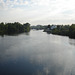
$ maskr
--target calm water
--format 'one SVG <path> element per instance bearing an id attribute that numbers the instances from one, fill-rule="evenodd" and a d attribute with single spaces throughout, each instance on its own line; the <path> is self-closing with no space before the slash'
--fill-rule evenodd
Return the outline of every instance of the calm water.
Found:
<path id="1" fill-rule="evenodd" d="M 0 36 L 0 75 L 75 75 L 75 40 L 73 39 L 69 39 L 68 37 L 55 35 L 45 33 L 42 31 L 32 31 L 29 33 L 25 33 L 18 35 L 10 36 L 6 36 L 6 35 L 3 37 Z"/>

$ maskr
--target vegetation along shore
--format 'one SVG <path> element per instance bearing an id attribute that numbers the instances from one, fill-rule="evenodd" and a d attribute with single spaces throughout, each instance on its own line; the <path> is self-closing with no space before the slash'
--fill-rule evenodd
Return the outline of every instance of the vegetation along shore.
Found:
<path id="1" fill-rule="evenodd" d="M 10 23 L 5 23 L 4 25 L 3 21 L 1 24 L 0 22 L 0 35 L 9 34 L 7 35 L 12 34 L 13 34 L 25 32 L 29 32 L 30 30 L 30 24 L 28 23 L 22 24 L 18 22 Z"/>
<path id="2" fill-rule="evenodd" d="M 44 26 L 40 25 L 36 26 L 31 26 L 31 29 L 39 29 L 37 30 L 42 29 L 45 31 L 43 32 L 46 32 L 59 35 L 68 36 L 71 38 L 75 38 L 75 24 L 71 24 L 73 25 L 48 25 Z M 30 30 L 30 24 L 28 23 L 22 24 L 18 22 L 10 23 L 5 23 L 4 25 L 3 21 L 1 24 L 0 22 L 0 35 L 8 34 L 12 34 L 25 32 L 29 32 Z"/>
<path id="3" fill-rule="evenodd" d="M 68 36 L 71 38 L 75 38 L 75 24 L 71 24 L 73 25 L 58 25 L 54 27 L 49 25 L 47 26 L 46 31 L 47 29 L 49 33 L 55 34 L 59 35 Z"/>
<path id="4" fill-rule="evenodd" d="M 44 31 L 45 32 L 50 33 L 58 35 L 69 36 L 71 38 L 75 38 L 75 24 L 71 24 L 73 25 L 43 25 L 31 26 L 31 29 L 41 30 L 42 28 Z"/>

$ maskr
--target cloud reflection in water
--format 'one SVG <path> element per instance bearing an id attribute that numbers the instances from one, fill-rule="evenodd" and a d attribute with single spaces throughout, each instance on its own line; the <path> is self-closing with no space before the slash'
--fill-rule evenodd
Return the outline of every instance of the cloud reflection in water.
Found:
<path id="1" fill-rule="evenodd" d="M 24 35 L 24 34 L 19 36 L 7 37 L 3 38 L 3 40 L 0 40 L 3 44 L 2 46 L 0 42 L 0 48 L 3 48 L 0 51 L 0 63 L 3 62 L 1 63 L 5 62 L 5 63 L 10 61 L 11 59 L 14 63 L 18 64 L 19 61 L 22 61 L 23 61 L 23 64 L 22 63 L 22 62 L 19 64 L 22 65 L 23 65 L 24 63 L 25 66 L 24 62 L 27 63 L 23 60 L 27 60 L 30 64 L 35 65 L 37 65 L 36 69 L 35 67 L 35 72 L 34 72 L 30 75 L 34 74 L 32 75 L 73 75 L 75 74 L 74 70 L 75 72 L 75 47 L 69 44 L 69 41 L 71 42 L 72 41 L 67 39 L 69 39 L 69 38 L 61 36 L 51 35 L 50 35 L 43 33 L 40 31 L 36 32 L 38 31 L 33 32 L 33 30 L 30 35 Z M 28 68 L 30 68 L 29 66 Z M 41 37 L 38 37 L 39 36 Z"/>

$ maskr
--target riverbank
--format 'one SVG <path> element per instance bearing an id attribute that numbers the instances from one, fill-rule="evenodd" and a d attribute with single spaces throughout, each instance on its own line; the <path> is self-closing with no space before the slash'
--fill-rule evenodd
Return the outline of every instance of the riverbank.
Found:
<path id="1" fill-rule="evenodd" d="M 15 23 L 7 23 L 3 24 L 5 23 L 0 23 L 0 35 L 9 34 L 17 34 L 25 32 L 29 32 L 30 30 L 30 24 L 28 23 L 22 24 L 18 22 L 13 22 Z"/>
<path id="2" fill-rule="evenodd" d="M 49 25 L 45 30 L 46 33 L 48 29 L 48 33 L 49 32 L 56 35 L 69 36 L 70 38 L 74 38 L 75 40 L 75 24 L 70 25 L 72 26 L 67 25 L 63 26 L 57 26 L 56 28 L 52 29 L 51 29 Z"/>

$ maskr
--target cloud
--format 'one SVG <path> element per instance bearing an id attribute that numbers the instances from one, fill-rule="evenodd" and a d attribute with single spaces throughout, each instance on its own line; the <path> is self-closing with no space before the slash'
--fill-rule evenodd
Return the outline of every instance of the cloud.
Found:
<path id="1" fill-rule="evenodd" d="M 52 23 L 74 23 L 75 17 L 75 1 L 73 0 L 67 0 L 69 1 L 65 0 L 5 0 L 7 1 L 3 0 L 0 0 L 0 12 L 1 10 L 0 14 L 0 21 L 4 21 L 5 21 L 6 18 L 6 20 L 7 21 L 9 21 L 7 18 L 8 18 L 7 15 L 8 16 L 12 18 L 11 19 L 12 21 L 16 20 L 14 21 L 19 21 L 24 22 L 25 20 L 31 22 L 32 24 L 36 24 L 41 23 L 41 24 L 45 23 L 43 24 Z M 4 19 L 4 20 L 1 20 L 5 15 L 6 17 L 4 18 Z M 2 15 L 4 16 L 2 17 Z"/>
<path id="2" fill-rule="evenodd" d="M 0 0 L 0 9 L 3 8 L 1 9 L 6 9 L 7 7 L 7 9 L 16 7 L 20 7 L 23 6 L 28 5 L 28 1 L 22 0 L 9 0 L 3 1 L 5 0 Z"/>
<path id="3" fill-rule="evenodd" d="M 4 7 L 5 5 L 4 1 L 2 0 L 0 0 L 0 9 Z"/>

